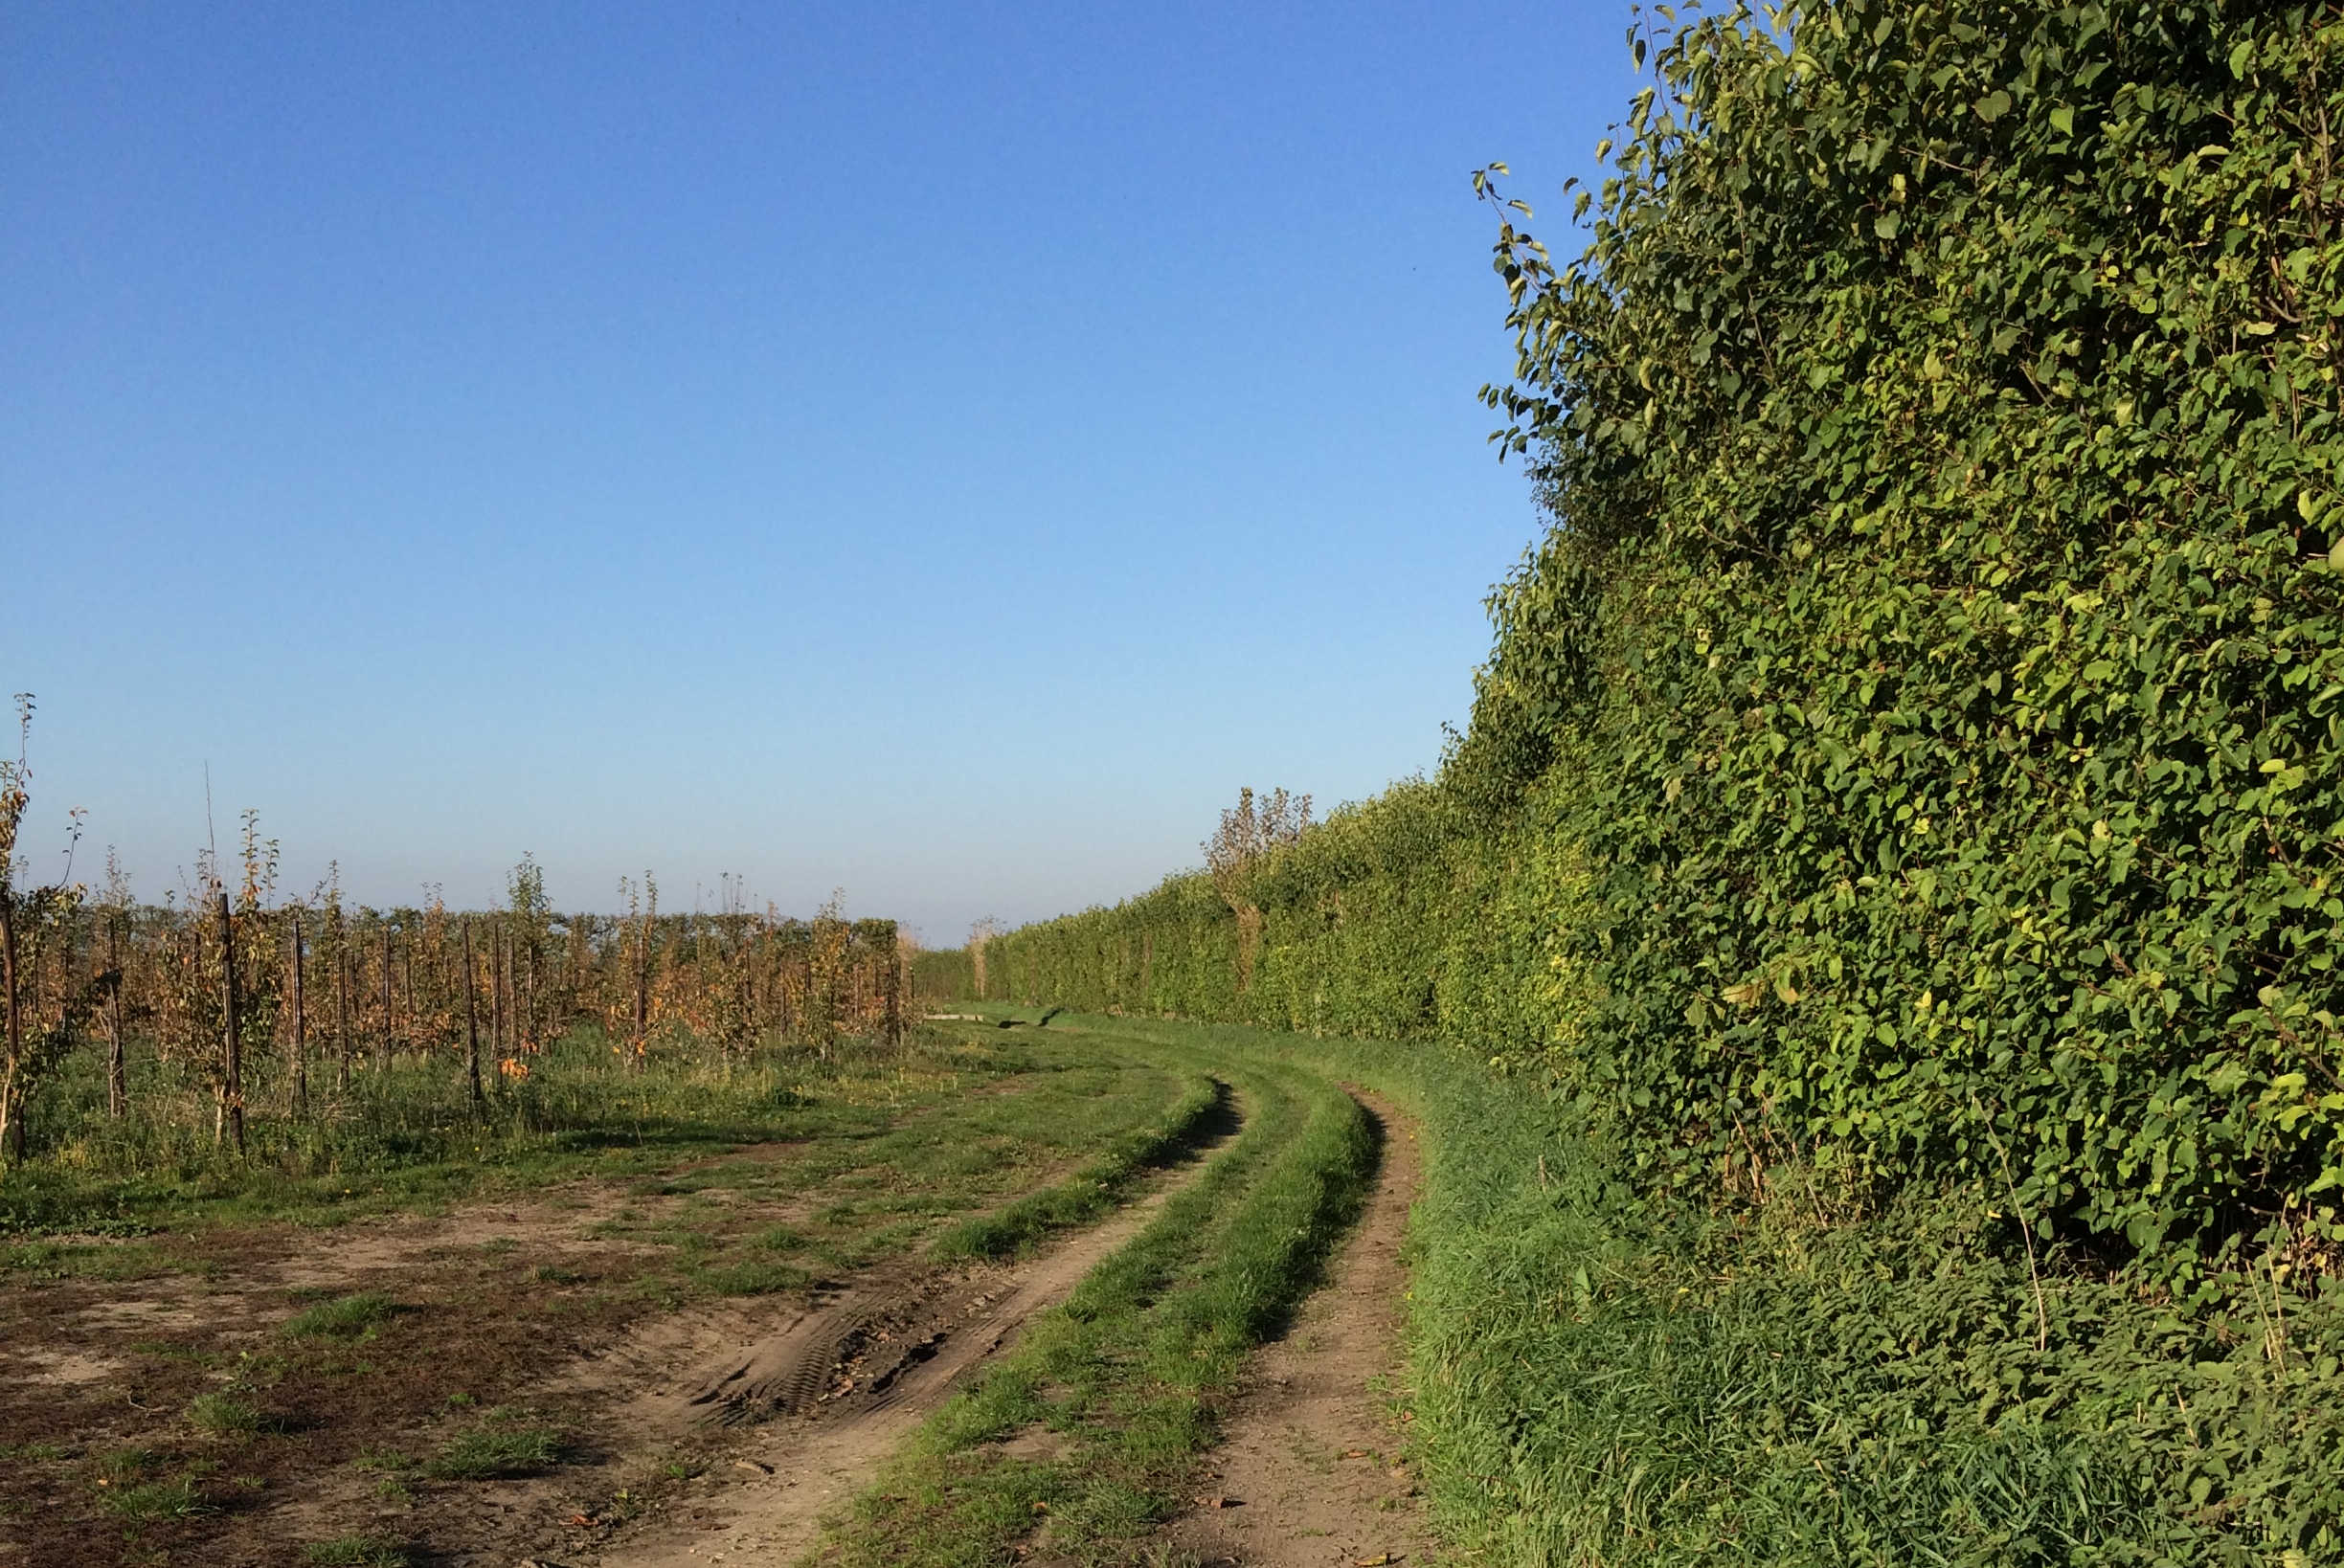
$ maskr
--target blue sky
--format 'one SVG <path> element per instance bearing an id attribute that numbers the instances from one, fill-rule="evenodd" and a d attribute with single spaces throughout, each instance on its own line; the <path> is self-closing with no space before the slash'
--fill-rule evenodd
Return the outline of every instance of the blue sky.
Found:
<path id="1" fill-rule="evenodd" d="M 1020 921 L 1122 896 L 1184 864 L 1241 783 L 1353 799 L 1435 761 L 1488 641 L 1480 602 L 1537 526 L 1519 470 L 1493 460 L 1475 390 L 1511 365 L 1472 168 L 1502 158 L 1561 242 L 1562 190 L 1634 92 L 1622 6 L 800 6 L 53 5 L 21 0 L 0 22 L 0 682 L 38 694 L 29 851 L 54 851 L 69 806 L 88 808 L 85 868 L 115 844 L 142 894 L 159 897 L 204 840 L 207 764 L 221 841 L 250 806 L 304 886 L 334 858 L 357 899 L 485 901 L 527 849 L 562 907 L 612 907 L 618 876 L 656 868 L 669 907 L 731 871 L 791 911 L 844 886 L 854 913 L 900 915 L 941 945 L 983 913 Z"/>

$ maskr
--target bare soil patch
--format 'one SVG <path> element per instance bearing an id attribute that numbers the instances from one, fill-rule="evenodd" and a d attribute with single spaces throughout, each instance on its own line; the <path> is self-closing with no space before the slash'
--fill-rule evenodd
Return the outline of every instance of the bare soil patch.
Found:
<path id="1" fill-rule="evenodd" d="M 1288 1335 L 1260 1351 L 1247 1384 L 1223 1420 L 1224 1443 L 1214 1451 L 1197 1505 L 1161 1531 L 1162 1560 L 1264 1568 L 1333 1568 L 1337 1565 L 1425 1563 L 1431 1549 L 1417 1487 L 1402 1458 L 1404 1424 L 1392 1408 L 1404 1376 L 1402 1341 L 1408 1278 L 1403 1257 L 1409 1216 L 1419 1187 L 1422 1162 L 1414 1130 L 1384 1100 L 1353 1089 L 1377 1125 L 1383 1148 L 1378 1181 L 1360 1222 L 1332 1266 L 1328 1284 L 1305 1303 Z"/>
<path id="2" fill-rule="evenodd" d="M 693 1203 L 704 1213 L 737 1195 L 657 1192 L 645 1178 L 585 1178 L 519 1200 L 468 1204 L 439 1216 L 389 1215 L 319 1230 L 278 1223 L 220 1226 L 124 1243 L 56 1238 L 58 1265 L 0 1278 L 0 1563 L 62 1568 L 178 1560 L 232 1565 L 300 1562 L 309 1543 L 363 1531 L 411 1547 L 429 1564 L 469 1561 L 477 1538 L 494 1560 L 515 1502 L 505 1487 L 428 1479 L 418 1467 L 451 1437 L 488 1422 L 539 1423 L 570 1434 L 563 1459 L 594 1463 L 623 1451 L 594 1420 L 607 1396 L 587 1382 L 563 1387 L 555 1371 L 606 1355 L 676 1307 L 672 1251 L 650 1234 Z M 289 1336 L 286 1324 L 308 1307 L 365 1291 L 390 1304 L 381 1320 L 345 1335 Z M 755 1325 L 789 1308 L 785 1299 L 695 1301 L 700 1315 Z M 793 1157 L 797 1143 L 737 1147 L 725 1158 L 760 1166 Z M 758 1203 L 749 1219 L 764 1224 L 799 1219 L 804 1201 Z"/>
<path id="3" fill-rule="evenodd" d="M 670 1429 L 733 1430 L 740 1435 L 660 1514 L 595 1541 L 575 1534 L 542 1549 L 539 1560 L 597 1568 L 693 1568 L 711 1563 L 789 1563 L 818 1543 L 823 1520 L 871 1483 L 892 1451 L 978 1367 L 1009 1345 L 1027 1323 L 1066 1299 L 1089 1272 L 1145 1228 L 1175 1188 L 1161 1183 L 1150 1195 L 1033 1261 L 878 1277 L 808 1311 L 760 1340 L 740 1343 L 704 1363 L 677 1393 L 638 1400 L 627 1419 Z M 1230 1135 L 1234 1118 L 1210 1143 Z"/>
<path id="4" fill-rule="evenodd" d="M 152 1238 L 39 1273 L 0 1278 L 0 1451 L 19 1462 L 0 1465 L 0 1567 L 106 1568 L 128 1562 L 199 1561 L 223 1568 L 300 1563 L 313 1542 L 362 1536 L 397 1545 L 424 1566 L 709 1562 L 710 1549 L 786 1551 L 813 1542 L 820 1514 L 868 1482 L 889 1451 L 961 1378 L 1147 1221 L 1159 1195 L 1027 1263 L 936 1266 L 908 1255 L 759 1295 L 708 1295 L 684 1285 L 674 1246 L 712 1224 L 732 1237 L 819 1228 L 807 1215 L 839 1196 L 831 1186 L 752 1196 L 717 1187 L 665 1192 L 666 1177 L 584 1178 L 520 1200 L 470 1203 L 438 1216 L 391 1215 L 323 1230 L 266 1223 Z M 558 1432 L 559 1457 L 479 1480 L 444 1472 L 445 1455 L 466 1433 Z M 380 1319 L 342 1337 L 289 1334 L 289 1319 L 362 1291 L 387 1302 Z M 732 1160 L 787 1159 L 794 1145 L 735 1149 Z M 221 1423 L 222 1399 L 249 1408 L 252 1424 Z M 1026 1174 L 1044 1185 L 1064 1173 L 1048 1166 Z"/>

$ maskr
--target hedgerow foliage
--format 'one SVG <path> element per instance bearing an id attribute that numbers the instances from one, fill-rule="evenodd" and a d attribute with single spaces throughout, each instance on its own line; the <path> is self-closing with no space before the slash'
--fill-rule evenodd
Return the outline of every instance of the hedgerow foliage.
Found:
<path id="1" fill-rule="evenodd" d="M 2211 4 L 1926 6 L 1850 0 L 1797 21 L 1788 51 L 1746 13 L 1687 28 L 1658 53 L 1658 87 L 1637 100 L 1581 258 L 1557 269 L 1510 222 L 1499 245 L 1521 351 L 1505 440 L 1534 455 L 1557 526 L 1501 599 L 1499 641 L 1460 765 L 1502 780 L 1566 766 L 1603 917 L 1571 939 L 1604 972 L 1608 1001 L 1563 1070 L 1651 1135 L 1652 1159 L 1682 1170 L 1809 1153 L 1885 1177 L 1951 1174 L 2008 1181 L 2040 1228 L 2080 1227 L 2183 1254 L 2283 1215 L 2334 1237 L 2344 1088 L 2336 1080 L 2341 578 L 2328 570 L 2344 474 L 2335 421 L 2340 195 L 2330 159 L 2337 10 Z"/>
<path id="2" fill-rule="evenodd" d="M 2040 1229 L 2151 1250 L 2179 1272 L 2278 1221 L 2310 1243 L 2336 1242 L 2344 1115 L 2337 1027 L 2344 604 L 2344 452 L 2335 424 L 2344 205 L 2331 159 L 2338 8 L 2202 3 L 1921 5 L 1848 0 L 1771 27 L 1745 9 L 1662 37 L 1601 191 L 1581 193 L 1586 249 L 1560 267 L 1509 215 L 1497 247 L 1521 353 L 1515 383 L 1487 394 L 1538 476 L 1552 531 L 1493 601 L 1499 631 L 1468 735 L 1439 777 L 1341 814 L 1253 871 L 1264 927 L 1259 973 L 1240 985 L 1228 903 L 1198 880 L 994 943 L 995 992 L 1324 1030 L 1457 1037 L 1502 1058 L 1539 1057 L 1568 1088 L 1625 1116 L 1650 1178 L 1755 1186 L 1785 1157 L 1884 1183 L 1919 1176 L 1986 1180 Z"/>

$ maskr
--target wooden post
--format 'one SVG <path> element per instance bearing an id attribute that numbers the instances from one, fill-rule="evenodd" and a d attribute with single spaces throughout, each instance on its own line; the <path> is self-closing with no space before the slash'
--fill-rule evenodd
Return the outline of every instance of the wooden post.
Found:
<path id="1" fill-rule="evenodd" d="M 25 1160 L 26 1135 L 18 1068 L 23 1057 L 22 1027 L 17 970 L 18 961 L 13 891 L 0 885 L 0 991 L 5 993 L 4 1014 L 8 1060 L 5 1077 L 0 1077 L 0 1124 L 5 1124 L 5 1146 L 9 1161 L 21 1165 Z"/>
<path id="2" fill-rule="evenodd" d="M 108 965 L 115 978 L 106 1002 L 109 1045 L 107 1074 L 109 1116 L 118 1119 L 126 1114 L 126 1067 L 124 1056 L 122 994 L 125 977 L 122 949 L 121 915 L 109 912 L 107 929 L 108 946 Z"/>
<path id="3" fill-rule="evenodd" d="M 394 1046 L 394 1012 L 392 935 L 387 918 L 381 931 L 381 973 L 382 1032 L 379 1044 L 377 1065 L 379 1070 L 387 1070 L 391 1063 Z"/>
<path id="4" fill-rule="evenodd" d="M 516 944 L 509 925 L 501 929 L 501 964 L 506 999 L 507 1043 L 506 1055 L 519 1057 L 521 1050 L 522 1019 L 521 1010 L 521 989 Z"/>
<path id="5" fill-rule="evenodd" d="M 477 1024 L 476 995 L 471 921 L 467 915 L 462 922 L 464 993 L 467 1043 L 467 1069 L 470 1100 L 476 1113 L 481 1109 L 484 1100 Z"/>
<path id="6" fill-rule="evenodd" d="M 244 1109 L 241 1078 L 239 1000 L 232 911 L 228 895 L 223 891 L 216 896 L 223 958 L 223 987 L 224 1019 L 222 1076 L 222 1109 L 238 1155 L 245 1152 Z"/>
<path id="7" fill-rule="evenodd" d="M 650 923 L 647 918 L 642 928 L 633 1022 L 633 1066 L 640 1067 L 643 1064 L 647 1051 L 646 1043 L 648 1012 L 648 995 L 651 966 L 650 951 L 652 934 Z"/>
<path id="8" fill-rule="evenodd" d="M 201 922 L 204 914 L 195 908 L 191 902 L 188 913 L 188 927 L 190 938 L 191 963 L 189 989 L 190 994 L 199 993 L 201 986 L 201 946 L 202 942 Z M 189 1042 L 191 1049 L 201 1050 L 200 1041 L 193 1027 L 194 1019 L 190 1018 L 191 1031 Z"/>
<path id="9" fill-rule="evenodd" d="M 521 945 L 524 1000 L 523 1015 L 522 1046 L 525 1051 L 535 1048 L 537 1027 L 535 942 Z"/>
<path id="10" fill-rule="evenodd" d="M 351 987 L 351 956 L 345 944 L 337 954 L 336 974 L 336 1027 L 338 1054 L 337 1091 L 347 1091 L 350 1081 L 353 1042 L 350 1027 L 349 997 Z"/>
<path id="11" fill-rule="evenodd" d="M 489 958 L 491 984 L 491 1031 L 492 1050 L 500 1056 L 505 1055 L 507 1015 L 504 993 L 505 972 L 501 930 L 492 929 Z"/>
<path id="12" fill-rule="evenodd" d="M 305 1119 L 307 1112 L 304 932 L 300 910 L 291 910 L 291 992 L 292 1013 L 291 1063 L 295 1117 Z"/>

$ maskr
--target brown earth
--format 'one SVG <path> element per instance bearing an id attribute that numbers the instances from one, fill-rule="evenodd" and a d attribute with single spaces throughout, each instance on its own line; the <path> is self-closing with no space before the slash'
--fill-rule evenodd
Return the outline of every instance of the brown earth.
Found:
<path id="1" fill-rule="evenodd" d="M 724 1561 L 787 1564 L 816 1543 L 823 1518 L 864 1490 L 895 1448 L 973 1369 L 1008 1344 L 1029 1320 L 1064 1300 L 1090 1271 L 1145 1227 L 1171 1193 L 1162 1189 L 1032 1263 L 975 1269 L 916 1283 L 878 1282 L 797 1320 L 777 1333 L 708 1361 L 681 1398 L 653 1396 L 634 1419 L 672 1426 L 681 1419 L 740 1424 L 777 1414 L 795 1417 L 761 1429 L 665 1515 L 609 1540 L 595 1555 L 559 1559 L 598 1568 L 691 1568 Z M 573 1536 L 572 1555 L 589 1544 Z"/>
<path id="2" fill-rule="evenodd" d="M 689 1204 L 723 1206 L 728 1230 L 794 1224 L 827 1196 L 816 1190 L 760 1201 L 720 1187 L 666 1196 L 654 1179 L 573 1181 L 519 1201 L 467 1204 L 440 1217 L 391 1216 L 323 1230 L 259 1224 L 124 1244 L 83 1239 L 72 1268 L 0 1283 L 0 1568 L 108 1568 L 126 1562 L 197 1561 L 229 1568 L 303 1562 L 310 1543 L 360 1535 L 396 1544 L 432 1568 L 523 1562 L 706 1562 L 709 1544 L 807 1544 L 819 1512 L 856 1490 L 889 1449 L 981 1360 L 1146 1222 L 1162 1190 L 1031 1262 L 941 1266 L 904 1257 L 800 1288 L 751 1298 L 679 1293 L 672 1251 L 653 1239 Z M 417 1463 L 468 1429 L 501 1422 L 561 1432 L 562 1464 L 485 1482 L 434 1477 Z M 306 1305 L 361 1290 L 380 1291 L 397 1310 L 362 1335 L 341 1341 L 288 1338 L 282 1326 Z M 225 1391 L 259 1408 L 261 1431 L 207 1432 L 186 1414 L 196 1397 Z M 124 1508 L 124 1490 L 191 1480 L 184 1511 L 143 1516 Z M 788 1160 L 794 1145 L 734 1149 L 728 1160 Z M 1044 1187 L 1066 1173 L 1047 1168 L 1029 1178 Z"/>
<path id="3" fill-rule="evenodd" d="M 904 1259 L 791 1294 L 710 1300 L 665 1297 L 658 1244 L 640 1239 L 676 1200 L 582 1180 L 515 1202 L 470 1205 L 440 1218 L 392 1217 L 322 1232 L 260 1226 L 127 1248 L 113 1278 L 71 1275 L 0 1292 L 0 1565 L 104 1568 L 129 1560 L 198 1560 L 227 1568 L 303 1561 L 307 1543 L 360 1534 L 405 1544 L 426 1564 L 653 1568 L 790 1560 L 816 1541 L 822 1518 L 865 1488 L 898 1443 L 967 1376 L 1149 1221 L 1166 1188 L 1027 1263 L 942 1266 Z M 1387 1400 L 1400 1375 L 1401 1245 L 1419 1174 L 1414 1136 L 1383 1103 L 1363 1095 L 1385 1141 L 1382 1172 L 1362 1221 L 1286 1337 L 1264 1350 L 1226 1421 L 1200 1506 L 1161 1533 L 1162 1561 L 1271 1565 L 1424 1561 L 1429 1543 Z M 431 1480 L 412 1463 L 497 1406 L 568 1434 L 567 1463 L 539 1474 L 486 1483 Z M 291 1347 L 279 1330 L 305 1301 L 379 1289 L 401 1309 L 362 1341 Z M 182 1418 L 190 1400 L 240 1376 L 271 1423 L 260 1433 L 201 1433 Z M 201 1512 L 126 1524 L 103 1486 L 194 1475 Z M 744 1221 L 786 1220 L 782 1206 L 759 1202 Z M 778 1146 L 736 1151 L 749 1159 L 788 1158 Z M 737 1196 L 712 1188 L 687 1200 L 727 1203 Z"/>
<path id="4" fill-rule="evenodd" d="M 79 1239 L 75 1265 L 52 1278 L 20 1275 L 0 1288 L 0 1562 L 66 1568 L 146 1560 L 195 1560 L 226 1565 L 300 1562 L 307 1543 L 363 1531 L 395 1541 L 461 1539 L 471 1528 L 477 1484 L 431 1484 L 394 1466 L 352 1471 L 371 1450 L 413 1457 L 507 1404 L 568 1429 L 592 1411 L 593 1398 L 541 1399 L 544 1367 L 603 1349 L 661 1305 L 651 1283 L 666 1249 L 608 1229 L 620 1215 L 654 1222 L 683 1201 L 586 1179 L 519 1201 L 467 1205 L 441 1217 L 389 1216 L 319 1231 L 282 1225 L 223 1226 L 130 1244 Z M 281 1331 L 305 1306 L 368 1289 L 396 1304 L 378 1326 L 344 1339 L 291 1339 Z M 227 1394 L 257 1411 L 259 1430 L 209 1431 L 187 1418 L 192 1400 Z M 161 1512 L 139 1507 L 124 1491 L 186 1481 L 191 1490 Z M 732 1157 L 761 1162 L 788 1157 L 792 1145 L 741 1148 Z M 608 1458 L 605 1445 L 582 1441 L 573 1458 Z M 714 1312 L 755 1310 L 725 1302 Z"/>
<path id="5" fill-rule="evenodd" d="M 1432 1550 L 1417 1488 L 1402 1459 L 1404 1419 L 1394 1408 L 1404 1390 L 1403 1328 L 1408 1277 L 1402 1256 L 1409 1214 L 1420 1185 L 1421 1160 L 1415 1131 L 1385 1101 L 1353 1089 L 1378 1125 L 1384 1149 L 1377 1183 L 1359 1224 L 1331 1267 L 1329 1284 L 1305 1303 L 1289 1333 L 1258 1354 L 1245 1387 L 1223 1421 L 1224 1441 L 1211 1457 L 1205 1493 L 1191 1511 L 1163 1530 L 1159 1560 L 1252 1568 L 1337 1568 L 1341 1565 L 1426 1563 Z"/>

